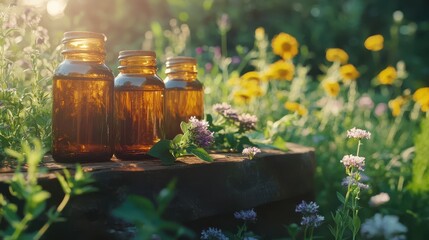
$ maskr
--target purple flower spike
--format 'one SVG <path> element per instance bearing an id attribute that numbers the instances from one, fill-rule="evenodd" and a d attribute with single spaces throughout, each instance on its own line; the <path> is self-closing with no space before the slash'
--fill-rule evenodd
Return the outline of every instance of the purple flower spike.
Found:
<path id="1" fill-rule="evenodd" d="M 209 125 L 207 121 L 201 120 L 199 120 L 194 116 L 189 119 L 189 121 L 191 124 L 191 128 L 190 130 L 192 134 L 191 139 L 193 143 L 199 147 L 205 148 L 211 146 L 214 142 L 214 137 L 212 132 L 208 130 Z"/>

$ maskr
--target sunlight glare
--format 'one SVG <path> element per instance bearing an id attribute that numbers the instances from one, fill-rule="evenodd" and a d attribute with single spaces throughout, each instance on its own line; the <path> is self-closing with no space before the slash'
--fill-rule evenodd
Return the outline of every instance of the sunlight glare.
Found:
<path id="1" fill-rule="evenodd" d="M 46 0 L 23 0 L 22 3 L 23 5 L 32 6 L 36 7 L 37 8 L 43 7 L 46 2 Z"/>
<path id="2" fill-rule="evenodd" d="M 67 5 L 67 1 L 65 0 L 51 0 L 47 3 L 46 7 L 48 14 L 52 16 L 53 17 L 57 17 L 62 16 Z"/>

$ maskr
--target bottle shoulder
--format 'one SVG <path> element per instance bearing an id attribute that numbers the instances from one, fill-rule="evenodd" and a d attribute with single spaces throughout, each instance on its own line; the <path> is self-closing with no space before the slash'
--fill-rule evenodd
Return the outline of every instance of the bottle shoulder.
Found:
<path id="1" fill-rule="evenodd" d="M 73 78 L 77 77 L 84 78 L 107 78 L 113 81 L 114 76 L 111 70 L 107 65 L 103 63 L 97 62 L 77 61 L 65 60 L 59 64 L 54 73 L 54 78 L 59 78 L 63 77 L 68 78 Z"/>
<path id="2" fill-rule="evenodd" d="M 165 83 L 166 90 L 167 89 L 176 89 L 195 90 L 202 90 L 203 88 L 203 84 L 197 79 L 196 79 L 192 81 L 186 81 L 182 79 L 170 79 L 166 78 Z"/>
<path id="3" fill-rule="evenodd" d="M 116 76 L 114 83 L 115 89 L 119 90 L 123 89 L 124 90 L 163 90 L 165 89 L 165 85 L 161 78 L 159 76 L 155 75 L 151 75 L 129 74 L 123 74 L 121 73 Z"/>

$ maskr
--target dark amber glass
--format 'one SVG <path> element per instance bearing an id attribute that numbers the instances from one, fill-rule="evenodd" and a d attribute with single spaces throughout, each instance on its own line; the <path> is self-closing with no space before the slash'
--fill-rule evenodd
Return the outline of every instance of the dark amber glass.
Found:
<path id="1" fill-rule="evenodd" d="M 120 159 L 129 160 L 135 160 L 148 158 L 147 153 L 149 149 L 163 137 L 164 128 L 164 96 L 165 86 L 162 80 L 156 73 L 156 56 L 154 52 L 150 51 L 129 50 L 119 52 L 119 74 L 115 79 L 114 88 L 115 104 L 114 102 L 115 144 L 115 156 Z"/>
<path id="2" fill-rule="evenodd" d="M 183 121 L 187 122 L 192 115 L 200 119 L 204 119 L 203 89 L 203 85 L 197 80 L 197 64 L 195 58 L 187 57 L 172 57 L 167 59 L 166 64 L 166 73 L 167 75 L 165 81 L 166 92 L 165 97 L 165 131 L 167 139 L 173 139 L 176 135 L 181 133 L 180 124 Z"/>
<path id="3" fill-rule="evenodd" d="M 104 45 L 106 38 L 104 34 L 89 32 L 66 32 L 62 42 L 64 46 L 63 54 L 64 60 L 57 68 L 53 77 L 53 98 L 52 131 L 53 142 L 52 153 L 54 160 L 60 162 L 84 162 L 109 161 L 113 154 L 112 118 L 113 114 L 113 81 L 114 77 L 111 71 L 104 63 L 105 55 Z"/>

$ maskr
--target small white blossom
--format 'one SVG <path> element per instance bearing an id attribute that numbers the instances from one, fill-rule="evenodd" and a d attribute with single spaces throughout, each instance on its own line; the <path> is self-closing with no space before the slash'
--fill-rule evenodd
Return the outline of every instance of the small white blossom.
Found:
<path id="1" fill-rule="evenodd" d="M 390 196 L 386 193 L 383 192 L 371 197 L 369 201 L 369 205 L 373 207 L 377 207 L 383 204 L 388 202 L 390 200 Z"/>
<path id="2" fill-rule="evenodd" d="M 405 235 L 404 235 L 407 231 L 407 227 L 400 223 L 398 217 L 393 215 L 387 215 L 383 216 L 383 215 L 376 213 L 373 218 L 367 219 L 364 222 L 361 227 L 361 234 L 369 239 L 374 238 L 383 238 L 387 240 L 391 240 L 406 239 Z"/>
<path id="3" fill-rule="evenodd" d="M 355 127 L 347 131 L 347 137 L 350 138 L 361 139 L 365 138 L 366 139 L 370 139 L 371 137 L 371 133 L 368 131 L 361 129 L 355 128 Z"/>
<path id="4" fill-rule="evenodd" d="M 234 217 L 237 219 L 247 221 L 256 221 L 257 216 L 256 212 L 252 209 L 248 210 L 242 210 L 234 213 Z"/>
<path id="5" fill-rule="evenodd" d="M 360 170 L 364 170 L 365 164 L 365 159 L 366 158 L 357 156 L 351 155 L 345 155 L 340 162 L 347 168 L 354 167 Z"/>
<path id="6" fill-rule="evenodd" d="M 242 154 L 243 155 L 247 156 L 250 160 L 254 158 L 254 157 L 257 153 L 261 153 L 261 150 L 259 148 L 253 147 L 248 147 L 243 149 Z"/>
<path id="7" fill-rule="evenodd" d="M 209 228 L 207 229 L 202 231 L 200 239 L 205 240 L 213 239 L 220 240 L 229 240 L 229 238 L 223 234 L 222 230 L 215 228 Z"/>

